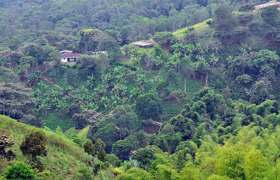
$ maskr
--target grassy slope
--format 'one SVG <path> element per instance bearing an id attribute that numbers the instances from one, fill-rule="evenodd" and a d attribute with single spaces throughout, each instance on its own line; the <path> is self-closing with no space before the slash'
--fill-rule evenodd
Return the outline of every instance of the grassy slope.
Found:
<path id="1" fill-rule="evenodd" d="M 208 22 L 212 20 L 213 19 L 208 19 L 206 20 L 201 22 L 193 25 L 189 27 L 185 28 L 178 29 L 177 31 L 173 32 L 173 34 L 177 39 L 181 39 L 185 37 L 186 37 L 186 36 L 190 31 L 190 29 L 193 29 L 194 31 L 201 32 L 208 28 L 209 26 Z"/>
<path id="2" fill-rule="evenodd" d="M 87 161 L 91 158 L 84 151 L 82 148 L 65 137 L 44 129 L 37 128 L 27 125 L 18 122 L 12 119 L 5 116 L 0 115 L 0 134 L 7 134 L 15 143 L 12 149 L 16 154 L 17 158 L 15 159 L 22 161 L 27 161 L 19 149 L 19 147 L 25 136 L 29 134 L 33 131 L 41 131 L 45 133 L 48 139 L 48 143 L 47 147 L 48 153 L 47 157 L 42 157 L 42 161 L 45 166 L 45 170 L 54 176 L 46 178 L 43 179 L 76 179 L 75 175 L 81 168 L 86 167 Z M 2 173 L 4 168 L 8 165 L 8 162 L 0 162 L 0 174 Z"/>

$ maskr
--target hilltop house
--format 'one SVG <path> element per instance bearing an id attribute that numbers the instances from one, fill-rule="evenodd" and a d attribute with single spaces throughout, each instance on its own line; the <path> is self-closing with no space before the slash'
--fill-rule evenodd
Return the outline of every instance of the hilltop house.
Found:
<path id="1" fill-rule="evenodd" d="M 271 1 L 266 3 L 258 5 L 255 6 L 255 10 L 260 10 L 271 7 L 275 7 L 279 9 L 280 9 L 280 2 Z"/>
<path id="2" fill-rule="evenodd" d="M 100 55 L 108 56 L 108 52 L 106 51 L 92 51 L 94 52 L 90 52 L 89 55 L 101 56 Z"/>
<path id="3" fill-rule="evenodd" d="M 76 64 L 76 63 L 79 59 L 80 58 L 80 54 L 78 53 L 76 53 L 70 50 L 62 50 L 64 51 L 60 51 L 61 58 L 60 61 L 62 64 L 67 64 L 72 65 Z"/>
<path id="4" fill-rule="evenodd" d="M 140 41 L 137 41 L 130 44 L 143 48 L 150 48 L 154 46 L 155 44 L 156 43 L 152 40 L 144 40 Z"/>

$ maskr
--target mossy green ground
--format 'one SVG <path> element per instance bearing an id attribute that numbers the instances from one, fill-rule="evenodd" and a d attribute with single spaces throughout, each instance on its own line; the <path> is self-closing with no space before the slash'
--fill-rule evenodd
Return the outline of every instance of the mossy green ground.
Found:
<path id="1" fill-rule="evenodd" d="M 12 148 L 16 155 L 16 160 L 21 161 L 28 162 L 28 160 L 21 152 L 19 147 L 26 135 L 30 134 L 32 132 L 36 131 L 40 131 L 46 134 L 48 141 L 47 147 L 48 155 L 45 157 L 40 157 L 41 161 L 44 165 L 45 170 L 41 175 L 41 179 L 55 179 L 59 180 L 62 179 L 66 180 L 71 179 L 77 179 L 78 172 L 82 169 L 86 169 L 89 161 L 92 158 L 84 152 L 83 148 L 73 142 L 61 134 L 57 134 L 51 131 L 44 129 L 36 128 L 16 121 L 12 119 L 2 115 L 0 115 L 0 135 L 4 134 L 8 135 L 9 138 L 15 142 L 15 144 Z M 0 174 L 2 174 L 4 170 L 10 162 L 4 161 L 6 160 L 1 160 L 0 167 Z"/>

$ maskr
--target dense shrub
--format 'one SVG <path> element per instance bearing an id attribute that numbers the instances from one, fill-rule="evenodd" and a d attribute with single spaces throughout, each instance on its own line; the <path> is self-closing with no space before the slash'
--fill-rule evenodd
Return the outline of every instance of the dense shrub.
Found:
<path id="1" fill-rule="evenodd" d="M 151 118 L 154 119 L 159 118 L 159 117 L 162 112 L 162 107 L 159 99 L 154 96 L 155 95 L 150 94 L 146 94 L 146 95 L 141 96 L 137 99 L 136 104 L 136 111 L 137 115 L 143 119 L 147 119 Z"/>
<path id="2" fill-rule="evenodd" d="M 21 150 L 24 155 L 31 156 L 32 159 L 34 159 L 38 156 L 45 156 L 47 155 L 47 151 L 46 147 L 47 143 L 47 139 L 45 135 L 41 132 L 34 132 L 27 136 L 26 136 L 25 140 L 22 143 L 20 147 Z"/>
<path id="3" fill-rule="evenodd" d="M 31 166 L 28 165 L 22 162 L 16 162 L 7 168 L 5 175 L 5 178 L 9 180 L 31 180 L 35 179 L 35 174 L 31 167 Z"/>
<path id="4" fill-rule="evenodd" d="M 84 144 L 84 148 L 85 152 L 86 152 L 91 155 L 94 156 L 96 156 L 98 159 L 103 161 L 104 160 L 106 155 L 105 148 L 106 145 L 105 144 L 101 139 L 96 139 L 94 143 L 90 140 L 89 140 Z"/>

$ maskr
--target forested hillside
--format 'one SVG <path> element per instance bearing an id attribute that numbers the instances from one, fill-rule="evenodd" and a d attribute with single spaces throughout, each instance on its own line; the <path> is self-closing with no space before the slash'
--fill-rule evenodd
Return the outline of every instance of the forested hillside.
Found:
<path id="1" fill-rule="evenodd" d="M 260 179 L 279 180 L 279 165 L 280 91 L 280 2 L 259 0 L 84 0 L 0 0 L 0 170 L 0 179 L 65 179 L 174 180 L 219 180 L 242 179 L 251 180 Z"/>
<path id="2" fill-rule="evenodd" d="M 156 32 L 163 31 L 175 31 L 176 29 L 197 23 L 212 16 L 216 7 L 223 4 L 223 1 L 193 0 L 138 0 L 123 0 L 119 1 L 113 0 L 32 0 L 25 1 L 17 0 L 13 1 L 3 0 L 0 3 L 1 13 L 1 43 L 10 48 L 15 49 L 22 45 L 23 42 L 29 42 L 46 40 L 51 44 L 55 43 L 56 46 L 63 48 L 74 45 L 76 41 L 76 36 L 81 28 L 89 27 L 93 27 L 104 30 L 112 35 L 117 39 L 119 43 L 124 44 L 130 41 L 150 37 Z M 232 0 L 235 9 L 240 7 L 239 1 Z M 255 3 L 262 2 L 262 0 L 250 0 L 249 3 Z"/>

